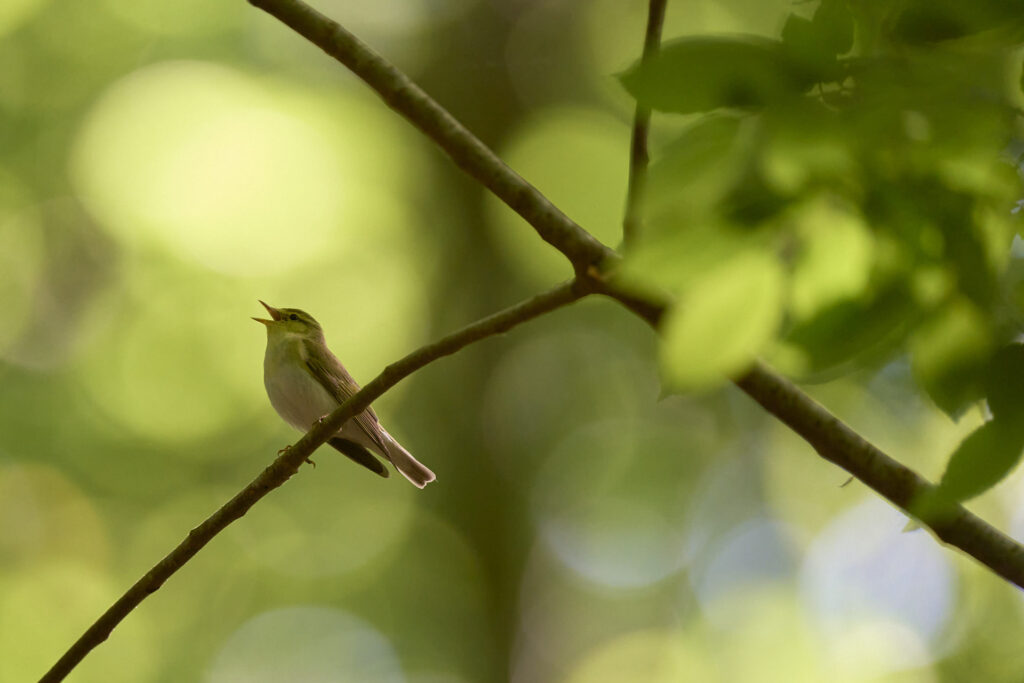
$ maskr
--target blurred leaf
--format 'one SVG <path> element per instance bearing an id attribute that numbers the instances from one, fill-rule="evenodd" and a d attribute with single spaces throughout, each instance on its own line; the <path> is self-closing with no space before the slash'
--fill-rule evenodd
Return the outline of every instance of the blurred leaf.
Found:
<path id="1" fill-rule="evenodd" d="M 1003 347 L 995 353 L 990 362 L 986 373 L 984 385 L 989 410 L 996 419 L 1011 420 L 1024 423 L 1024 344 L 1016 342 Z"/>
<path id="2" fill-rule="evenodd" d="M 944 499 L 959 502 L 972 498 L 988 490 L 1004 478 L 1019 462 L 1024 445 L 1024 430 L 1020 423 L 995 419 L 984 424 L 969 435 L 952 454 L 939 484 L 939 493 Z"/>
<path id="3" fill-rule="evenodd" d="M 768 233 L 753 234 L 719 222 L 684 225 L 677 221 L 665 220 L 652 226 L 651 234 L 645 234 L 644 241 L 626 255 L 618 274 L 618 282 L 639 292 L 662 296 L 667 292 L 674 295 L 686 294 L 717 270 L 744 256 L 761 250 L 767 253 L 774 251 L 774 237 Z"/>
<path id="4" fill-rule="evenodd" d="M 746 368 L 773 338 L 779 326 L 783 301 L 784 277 L 781 267 L 772 254 L 760 251 L 751 251 L 740 254 L 725 264 L 705 274 L 674 306 L 666 317 L 662 331 L 661 363 L 668 384 L 678 390 L 697 390 L 709 388 Z"/>
<path id="5" fill-rule="evenodd" d="M 800 99 L 776 104 L 766 109 L 760 118 L 757 165 L 766 185 L 782 195 L 790 196 L 827 187 L 834 192 L 842 191 L 843 196 L 858 196 L 863 182 L 860 177 L 862 170 L 856 157 L 858 141 L 851 138 L 850 129 L 837 112 L 812 99 Z"/>
<path id="6" fill-rule="evenodd" d="M 912 337 L 909 345 L 912 356 L 912 366 L 916 379 L 940 409 L 955 418 L 971 402 L 981 399 L 983 378 L 992 348 L 992 330 L 983 312 L 963 297 L 943 308 L 918 328 Z"/>
<path id="7" fill-rule="evenodd" d="M 773 219 L 789 205 L 791 197 L 783 195 L 777 188 L 770 184 L 761 169 L 756 164 L 751 163 L 735 185 L 733 189 L 723 202 L 722 212 L 727 219 L 741 225 L 752 226 Z"/>
<path id="8" fill-rule="evenodd" d="M 820 4 L 813 17 L 812 22 L 815 28 L 832 51 L 834 55 L 843 55 L 853 48 L 855 30 L 854 19 L 847 0 L 821 0 Z"/>
<path id="9" fill-rule="evenodd" d="M 1020 41 L 1024 15 L 1024 2 L 1020 0 L 975 0 L 971 2 L 960 0 L 905 0 L 903 10 L 895 23 L 894 36 L 897 40 L 912 44 L 927 43 L 956 39 L 981 32 L 999 28 L 999 36 L 989 36 L 990 41 L 998 40 L 999 44 L 1010 45 Z"/>
<path id="10" fill-rule="evenodd" d="M 655 57 L 646 63 L 637 63 L 620 77 L 627 91 L 643 104 L 660 111 L 683 113 L 709 111 L 724 107 L 741 108 L 762 106 L 770 102 L 802 93 L 811 84 L 795 66 L 780 42 L 756 37 L 731 38 L 713 37 L 689 37 L 666 43 Z"/>
<path id="11" fill-rule="evenodd" d="M 859 365 L 882 362 L 897 349 L 917 317 L 917 304 L 902 283 L 894 283 L 873 296 L 840 302 L 826 308 L 810 318 L 795 325 L 786 335 L 785 343 L 799 351 L 803 367 L 794 367 L 789 370 L 808 379 L 823 380 L 849 368 L 844 366 L 852 363 Z"/>
<path id="12" fill-rule="evenodd" d="M 796 319 L 803 320 L 840 301 L 859 297 L 868 286 L 872 265 L 873 239 L 862 219 L 848 207 L 827 198 L 812 198 L 795 210 L 791 219 L 800 245 L 794 266 L 790 292 L 791 312 Z"/>
<path id="13" fill-rule="evenodd" d="M 672 214 L 688 222 L 710 215 L 718 203 L 735 182 L 740 169 L 740 160 L 749 153 L 739 136 L 742 119 L 734 115 L 714 114 L 702 118 L 688 127 L 659 154 L 649 169 L 644 211 L 656 221 L 666 214 Z"/>
<path id="14" fill-rule="evenodd" d="M 796 14 L 790 14 L 782 28 L 782 41 L 791 59 L 804 70 L 809 78 L 816 82 L 834 81 L 840 78 L 842 70 L 837 59 L 839 55 L 849 52 L 853 45 L 854 29 L 853 19 L 845 0 L 822 0 L 812 19 L 807 19 Z"/>

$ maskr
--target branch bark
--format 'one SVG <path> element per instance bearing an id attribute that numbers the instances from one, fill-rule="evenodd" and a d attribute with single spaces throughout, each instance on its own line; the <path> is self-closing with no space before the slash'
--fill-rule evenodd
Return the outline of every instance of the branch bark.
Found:
<path id="1" fill-rule="evenodd" d="M 386 103 L 441 146 L 458 165 L 531 223 L 540 236 L 561 251 L 574 264 L 578 275 L 587 277 L 597 291 L 615 299 L 656 327 L 665 309 L 661 302 L 645 300 L 618 288 L 610 278 L 616 254 L 553 206 L 539 191 L 509 169 L 475 137 L 405 76 L 336 23 L 298 0 L 248 0 L 253 5 L 269 13 L 351 69 L 384 99 Z M 878 449 L 792 384 L 759 363 L 734 380 L 735 385 L 802 437 L 824 458 L 842 467 L 905 512 L 914 496 L 930 490 L 934 486 Z M 1024 547 L 958 505 L 950 516 L 941 521 L 931 521 L 933 531 L 942 540 L 957 547 L 1012 583 L 1024 588 Z"/>
<path id="2" fill-rule="evenodd" d="M 646 187 L 647 167 L 649 162 L 648 143 L 651 110 L 638 101 L 635 109 L 631 140 L 629 174 L 626 203 L 623 225 L 623 245 L 627 247 L 636 241 L 641 225 L 640 211 Z M 641 59 L 645 64 L 659 52 L 667 0 L 650 0 L 642 55 Z"/>
<path id="3" fill-rule="evenodd" d="M 420 348 L 385 368 L 378 376 L 309 431 L 297 442 L 282 454 L 248 485 L 201 524 L 191 531 L 184 540 L 140 579 L 93 623 L 40 680 L 41 683 L 62 681 L 92 649 L 107 639 L 114 628 L 147 597 L 154 592 L 228 525 L 240 518 L 258 501 L 293 476 L 306 459 L 347 421 L 368 407 L 372 401 L 410 374 L 436 360 L 483 339 L 506 332 L 517 325 L 574 302 L 592 292 L 586 281 L 571 281 L 474 323 L 433 343 Z"/>

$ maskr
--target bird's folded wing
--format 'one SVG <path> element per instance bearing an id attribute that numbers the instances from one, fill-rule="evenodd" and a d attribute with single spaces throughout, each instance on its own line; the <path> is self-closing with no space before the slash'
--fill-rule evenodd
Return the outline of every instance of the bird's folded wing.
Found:
<path id="1" fill-rule="evenodd" d="M 327 350 L 328 357 L 324 357 L 324 352 L 313 345 L 304 341 L 307 367 L 314 377 L 340 404 L 359 391 L 359 385 L 332 354 Z M 380 447 L 384 453 L 388 451 L 382 435 L 378 419 L 372 407 L 368 407 L 353 419 L 372 441 Z"/>
<path id="2" fill-rule="evenodd" d="M 330 438 L 327 443 L 342 453 L 355 462 L 367 468 L 382 477 L 386 478 L 389 476 L 389 472 L 385 465 L 381 462 L 368 450 L 361 445 L 354 441 L 340 437 Z"/>

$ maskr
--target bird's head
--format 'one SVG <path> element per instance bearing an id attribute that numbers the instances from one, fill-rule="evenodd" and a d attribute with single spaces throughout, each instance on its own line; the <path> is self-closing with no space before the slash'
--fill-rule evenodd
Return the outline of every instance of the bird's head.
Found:
<path id="1" fill-rule="evenodd" d="M 272 319 L 252 318 L 265 325 L 270 337 L 278 336 L 282 337 L 289 336 L 305 338 L 313 340 L 322 340 L 323 332 L 319 323 L 309 314 L 299 309 L 289 308 L 275 308 L 260 300 Z"/>

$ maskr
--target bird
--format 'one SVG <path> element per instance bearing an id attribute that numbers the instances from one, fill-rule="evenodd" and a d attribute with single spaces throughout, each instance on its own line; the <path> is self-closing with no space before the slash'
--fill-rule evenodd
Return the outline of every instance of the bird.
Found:
<path id="1" fill-rule="evenodd" d="M 296 308 L 275 308 L 259 300 L 271 318 L 252 318 L 266 327 L 267 342 L 264 360 L 264 384 L 273 409 L 291 426 L 305 433 L 318 421 L 332 412 L 361 388 L 327 346 L 322 327 L 310 314 Z M 328 439 L 327 443 L 354 461 L 382 477 L 389 477 L 389 471 L 377 456 L 389 461 L 410 482 L 421 489 L 436 478 L 433 472 L 417 460 L 384 429 L 372 407 L 367 407 L 363 412 L 345 422 L 336 435 Z"/>

